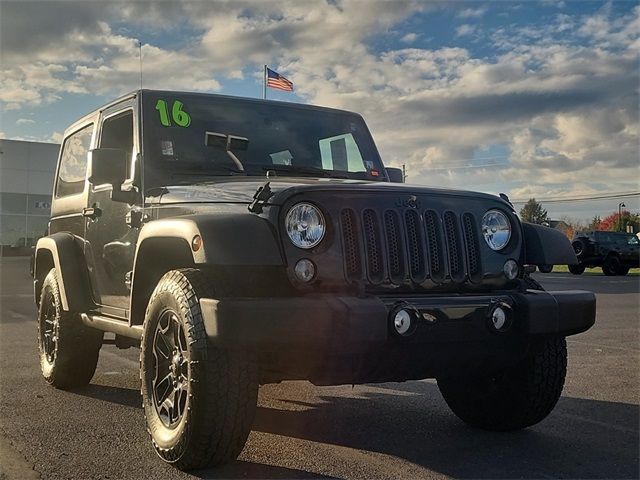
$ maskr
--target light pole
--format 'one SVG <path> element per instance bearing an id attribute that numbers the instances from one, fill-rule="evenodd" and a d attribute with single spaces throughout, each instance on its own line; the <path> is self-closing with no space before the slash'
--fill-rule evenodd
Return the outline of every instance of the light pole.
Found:
<path id="1" fill-rule="evenodd" d="M 623 203 L 619 203 L 618 208 L 619 206 L 619 231 L 622 231 L 622 208 L 627 206 Z"/>

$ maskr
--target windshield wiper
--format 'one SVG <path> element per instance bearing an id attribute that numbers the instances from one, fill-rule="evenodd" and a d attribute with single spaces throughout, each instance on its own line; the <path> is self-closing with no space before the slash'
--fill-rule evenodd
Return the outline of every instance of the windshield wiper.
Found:
<path id="1" fill-rule="evenodd" d="M 171 175 L 172 177 L 183 176 L 204 176 L 209 177 L 218 176 L 241 175 L 246 175 L 245 171 L 234 167 L 222 165 L 216 165 L 215 168 L 207 168 L 203 167 L 190 170 L 184 170 L 177 172 L 172 172 Z"/>
<path id="2" fill-rule="evenodd" d="M 342 174 L 338 174 L 334 171 L 321 169 L 321 168 L 305 166 L 281 165 L 270 165 L 268 166 L 263 166 L 263 170 L 268 172 L 269 171 L 293 173 L 303 174 L 309 176 L 316 176 L 328 178 L 350 178 L 347 176 Z"/>

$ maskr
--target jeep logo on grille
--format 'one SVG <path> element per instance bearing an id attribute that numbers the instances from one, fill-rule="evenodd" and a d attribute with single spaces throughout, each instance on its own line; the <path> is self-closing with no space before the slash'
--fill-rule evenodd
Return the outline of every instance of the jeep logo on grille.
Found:
<path id="1" fill-rule="evenodd" d="M 397 199 L 395 203 L 396 207 L 402 207 L 416 209 L 420 208 L 420 202 L 415 195 L 411 195 L 406 199 Z"/>

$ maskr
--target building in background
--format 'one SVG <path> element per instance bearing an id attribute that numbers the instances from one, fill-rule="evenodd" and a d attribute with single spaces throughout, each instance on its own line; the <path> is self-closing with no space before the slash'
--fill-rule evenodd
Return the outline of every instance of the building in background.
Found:
<path id="1" fill-rule="evenodd" d="M 3 254 L 15 254 L 35 244 L 36 240 L 44 234 L 50 215 L 51 198 L 57 160 L 60 146 L 57 144 L 0 139 L 0 243 Z"/>

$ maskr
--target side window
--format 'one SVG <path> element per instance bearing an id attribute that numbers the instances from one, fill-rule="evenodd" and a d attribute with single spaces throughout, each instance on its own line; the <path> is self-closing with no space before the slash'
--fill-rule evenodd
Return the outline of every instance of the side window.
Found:
<path id="1" fill-rule="evenodd" d="M 83 192 L 87 166 L 87 156 L 90 146 L 93 130 L 93 123 L 69 136 L 63 143 L 59 173 L 56 190 L 56 197 L 62 197 Z"/>
<path id="2" fill-rule="evenodd" d="M 133 112 L 130 110 L 108 118 L 103 121 L 99 148 L 115 148 L 123 150 L 127 153 L 128 162 L 127 165 L 127 172 L 131 174 L 131 159 L 134 147 L 133 126 Z"/>

